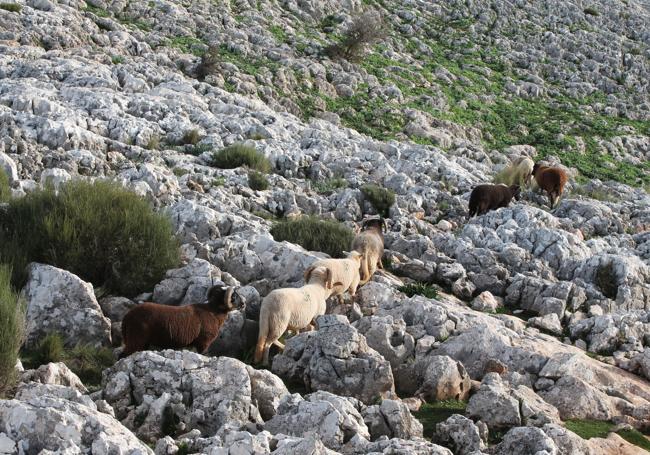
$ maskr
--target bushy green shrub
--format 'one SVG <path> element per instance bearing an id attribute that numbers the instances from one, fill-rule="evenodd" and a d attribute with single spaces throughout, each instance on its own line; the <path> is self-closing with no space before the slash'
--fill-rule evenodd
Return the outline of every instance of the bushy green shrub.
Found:
<path id="1" fill-rule="evenodd" d="M 196 69 L 197 73 L 197 77 L 199 80 L 203 80 L 209 75 L 216 74 L 218 71 L 218 67 L 221 60 L 220 50 L 219 46 L 210 45 L 207 50 L 201 57 L 201 59 Z"/>
<path id="2" fill-rule="evenodd" d="M 272 166 L 269 160 L 260 152 L 253 147 L 242 144 L 234 144 L 214 153 L 212 159 L 212 164 L 218 168 L 229 169 L 245 166 L 251 169 L 264 173 L 270 172 Z"/>
<path id="3" fill-rule="evenodd" d="M 35 349 L 30 354 L 30 361 L 32 361 L 35 366 L 46 364 L 52 362 L 59 362 L 63 360 L 65 348 L 63 339 L 60 334 L 53 332 L 40 339 Z"/>
<path id="4" fill-rule="evenodd" d="M 364 50 L 371 45 L 383 40 L 387 35 L 387 30 L 381 14 L 374 10 L 368 10 L 356 16 L 350 25 L 346 30 L 341 40 L 337 43 L 330 46 L 326 49 L 326 54 L 333 58 L 337 58 L 341 57 L 352 61 L 360 59 L 363 55 Z"/>
<path id="5" fill-rule="evenodd" d="M 585 14 L 595 16 L 599 16 L 600 14 L 598 10 L 597 10 L 593 7 L 588 7 L 583 10 Z"/>
<path id="6" fill-rule="evenodd" d="M 250 188 L 257 191 L 262 191 L 268 189 L 269 185 L 268 180 L 265 175 L 257 171 L 249 171 L 248 176 L 248 180 Z"/>
<path id="7" fill-rule="evenodd" d="M 183 139 L 182 139 L 184 144 L 188 144 L 195 145 L 201 140 L 201 136 L 199 130 L 197 129 L 190 129 L 192 130 L 187 130 L 184 134 Z"/>
<path id="8" fill-rule="evenodd" d="M 15 369 L 24 331 L 24 308 L 23 301 L 11 286 L 11 270 L 9 266 L 5 265 L 0 265 L 0 398 L 5 397 L 12 388 L 16 379 L 16 373 Z"/>
<path id="9" fill-rule="evenodd" d="M 22 11 L 22 5 L 14 3 L 0 3 L 0 9 L 1 9 L 12 12 L 18 12 Z"/>
<path id="10" fill-rule="evenodd" d="M 436 299 L 438 295 L 438 291 L 437 288 L 431 285 L 423 283 L 412 283 L 398 288 L 399 291 L 404 293 L 409 297 L 416 295 L 421 295 L 427 298 L 432 299 Z"/>
<path id="11" fill-rule="evenodd" d="M 8 177 L 4 169 L 0 168 L 0 203 L 6 202 L 10 199 L 11 195 L 11 191 Z"/>
<path id="12" fill-rule="evenodd" d="M 317 193 L 329 195 L 336 191 L 338 189 L 344 188 L 348 186 L 348 181 L 343 178 L 339 177 L 329 179 L 322 181 L 312 181 L 312 187 Z"/>
<path id="13" fill-rule="evenodd" d="M 430 438 L 434 435 L 437 424 L 446 420 L 454 414 L 458 414 L 463 415 L 467 406 L 466 402 L 454 400 L 444 400 L 432 403 L 424 403 L 418 411 L 413 412 L 413 416 L 423 424 L 423 436 Z"/>
<path id="14" fill-rule="evenodd" d="M 374 184 L 367 184 L 362 187 L 361 190 L 364 196 L 372 205 L 377 212 L 379 214 L 384 217 L 389 217 L 389 209 L 395 202 L 395 194 L 390 190 L 382 188 Z"/>
<path id="15" fill-rule="evenodd" d="M 115 359 L 111 349 L 106 347 L 96 347 L 89 344 L 78 344 L 71 348 L 66 349 L 62 337 L 56 332 L 49 334 L 42 338 L 34 349 L 23 352 L 23 359 L 26 367 L 33 368 L 52 362 L 63 362 L 71 371 L 75 373 L 88 388 L 95 389 L 100 386 L 103 370 L 113 365 Z"/>
<path id="16" fill-rule="evenodd" d="M 154 211 L 148 202 L 117 184 L 105 181 L 93 182 L 73 181 L 62 185 L 57 194 L 51 187 L 33 192 L 22 198 L 10 200 L 7 210 L 0 212 L 0 258 L 14 266 L 14 284 L 21 287 L 26 278 L 25 267 L 30 262 L 41 262 L 65 269 L 106 290 L 121 295 L 132 296 L 151 289 L 163 276 L 165 271 L 177 265 L 179 260 L 179 244 L 173 233 L 171 222 L 167 217 Z"/>
<path id="17" fill-rule="evenodd" d="M 348 228 L 342 224 L 335 221 L 328 220 L 324 220 L 311 216 L 307 216 L 296 219 L 283 221 L 274 224 L 270 232 L 276 241 L 287 241 L 298 244 L 310 251 L 318 251 L 326 253 L 332 257 L 339 258 L 343 257 L 343 251 L 349 250 L 351 243 L 354 238 L 354 233 Z"/>

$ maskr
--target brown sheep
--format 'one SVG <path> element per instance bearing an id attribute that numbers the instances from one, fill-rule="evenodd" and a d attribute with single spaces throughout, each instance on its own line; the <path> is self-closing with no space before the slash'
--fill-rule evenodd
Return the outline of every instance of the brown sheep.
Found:
<path id="1" fill-rule="evenodd" d="M 469 203 L 469 218 L 475 215 L 481 215 L 501 207 L 507 207 L 511 201 L 513 197 L 518 201 L 520 196 L 520 185 L 515 185 L 507 186 L 503 184 L 494 185 L 488 184 L 483 184 L 475 187 L 471 193 Z"/>
<path id="2" fill-rule="evenodd" d="M 140 304 L 133 308 L 124 316 L 121 327 L 124 344 L 124 349 L 120 356 L 122 358 L 138 351 L 146 350 L 153 346 L 162 349 L 178 349 L 191 346 L 195 348 L 198 353 L 203 353 L 215 339 L 229 312 L 234 309 L 232 302 L 233 287 L 224 288 L 219 286 L 214 286 L 209 289 L 207 303 L 182 306 L 178 307 L 147 302 Z"/>
<path id="3" fill-rule="evenodd" d="M 367 283 L 377 269 L 383 269 L 382 259 L 384 251 L 384 240 L 383 233 L 387 228 L 386 220 L 381 218 L 364 220 L 361 232 L 357 234 L 352 243 L 351 249 L 360 253 L 363 257 L 361 262 L 360 279 L 359 285 Z"/>
<path id="4" fill-rule="evenodd" d="M 549 196 L 551 209 L 555 206 L 563 192 L 564 187 L 568 180 L 568 177 L 565 171 L 559 168 L 542 165 L 535 163 L 533 170 L 533 176 L 539 188 L 546 191 Z"/>

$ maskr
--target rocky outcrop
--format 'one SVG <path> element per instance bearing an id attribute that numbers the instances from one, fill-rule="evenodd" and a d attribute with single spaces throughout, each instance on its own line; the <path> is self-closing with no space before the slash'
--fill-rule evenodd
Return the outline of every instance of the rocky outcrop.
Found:
<path id="1" fill-rule="evenodd" d="M 318 331 L 300 334 L 289 339 L 284 352 L 273 359 L 272 371 L 286 380 L 304 384 L 308 390 L 323 390 L 356 398 L 369 405 L 378 398 L 391 395 L 394 391 L 394 384 L 389 362 L 367 344 L 366 339 L 342 316 L 326 315 L 317 318 Z M 373 381 L 367 381 L 370 376 Z"/>
<path id="2" fill-rule="evenodd" d="M 102 345 L 106 346 L 111 344 L 111 327 L 110 322 L 103 314 L 94 294 L 92 285 L 83 281 L 71 273 L 48 265 L 32 263 L 29 267 L 29 277 L 23 292 L 27 303 L 26 319 L 27 323 L 25 344 L 29 347 L 35 346 L 42 338 L 51 333 L 58 333 L 63 339 L 67 346 L 71 346 L 80 343 L 85 343 L 98 346 Z"/>
<path id="3" fill-rule="evenodd" d="M 142 439 L 154 441 L 163 436 L 163 425 L 173 427 L 165 429 L 180 433 L 198 428 L 204 434 L 213 435 L 226 424 L 261 422 L 260 408 L 269 416 L 276 409 L 278 400 L 287 393 L 286 388 L 271 376 L 255 372 L 249 373 L 249 368 L 241 362 L 227 357 L 209 358 L 187 351 L 175 351 L 168 350 L 158 353 L 147 351 L 136 353 L 118 362 L 104 373 L 101 396 L 115 409 L 115 416 Z"/>
<path id="4" fill-rule="evenodd" d="M 151 449 L 138 439 L 116 419 L 98 410 L 92 401 L 74 389 L 61 386 L 49 386 L 32 383 L 20 386 L 14 400 L 0 400 L 0 439 L 3 449 L 7 453 L 32 450 L 34 448 L 51 451 L 64 451 L 72 453 L 87 452 L 107 455 L 115 453 L 140 454 L 152 454 Z"/>

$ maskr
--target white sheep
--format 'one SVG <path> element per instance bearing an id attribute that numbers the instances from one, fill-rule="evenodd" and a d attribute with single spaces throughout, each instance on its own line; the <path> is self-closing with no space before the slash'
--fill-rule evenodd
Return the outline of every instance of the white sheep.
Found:
<path id="1" fill-rule="evenodd" d="M 508 186 L 517 184 L 521 186 L 531 186 L 532 173 L 534 165 L 534 161 L 527 156 L 522 156 L 512 160 L 510 165 L 500 172 L 497 178 L 500 183 L 504 183 Z"/>
<path id="2" fill-rule="evenodd" d="M 309 282 L 300 288 L 285 288 L 273 290 L 263 299 L 260 310 L 259 327 L 259 334 L 255 352 L 254 361 L 259 364 L 263 357 L 263 365 L 269 365 L 269 347 L 274 344 L 283 350 L 285 346 L 277 340 L 288 330 L 298 331 L 309 327 L 317 316 L 325 314 L 326 310 L 326 301 L 333 291 L 332 286 L 331 271 L 325 267 L 317 267 L 311 271 Z"/>
<path id="3" fill-rule="evenodd" d="M 330 283 L 326 284 L 332 289 L 331 295 L 337 295 L 340 303 L 342 303 L 342 294 L 348 291 L 353 298 L 360 283 L 360 274 L 361 262 L 364 259 L 362 254 L 356 251 L 344 252 L 347 257 L 343 259 L 327 259 L 319 260 L 311 264 L 304 274 L 305 283 L 309 282 L 312 272 L 319 267 L 325 267 L 330 270 L 331 274 Z"/>

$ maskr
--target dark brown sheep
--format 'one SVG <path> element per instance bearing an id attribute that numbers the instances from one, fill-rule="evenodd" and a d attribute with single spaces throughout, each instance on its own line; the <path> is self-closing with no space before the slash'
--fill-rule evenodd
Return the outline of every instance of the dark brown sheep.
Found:
<path id="1" fill-rule="evenodd" d="M 384 250 L 384 242 L 383 233 L 387 228 L 386 220 L 382 218 L 376 219 L 366 219 L 363 223 L 361 232 L 357 234 L 352 243 L 351 249 L 360 253 L 363 257 L 361 262 L 360 277 L 361 278 L 360 285 L 367 283 L 377 269 L 383 269 L 382 259 Z"/>
<path id="2" fill-rule="evenodd" d="M 198 353 L 203 353 L 217 336 L 229 312 L 234 309 L 232 302 L 233 287 L 224 288 L 219 286 L 213 286 L 208 292 L 208 303 L 195 304 L 178 307 L 147 302 L 140 304 L 133 308 L 124 316 L 121 327 L 124 344 L 124 349 L 119 358 L 125 357 L 135 352 L 145 350 L 154 347 L 162 349 L 178 349 L 186 347 L 194 347 Z"/>
<path id="3" fill-rule="evenodd" d="M 503 184 L 494 185 L 490 184 L 483 184 L 475 187 L 472 191 L 469 202 L 469 218 L 475 215 L 481 215 L 498 208 L 508 206 L 513 197 L 518 201 L 520 196 L 520 185 L 515 185 L 507 186 Z"/>
<path id="4" fill-rule="evenodd" d="M 568 177 L 565 171 L 559 168 L 542 165 L 535 163 L 532 174 L 537 184 L 540 188 L 548 193 L 550 201 L 550 207 L 553 208 L 556 204 L 563 192 L 564 187 L 568 180 Z"/>

